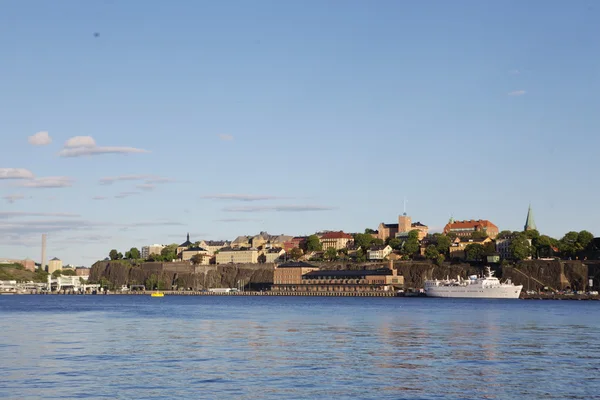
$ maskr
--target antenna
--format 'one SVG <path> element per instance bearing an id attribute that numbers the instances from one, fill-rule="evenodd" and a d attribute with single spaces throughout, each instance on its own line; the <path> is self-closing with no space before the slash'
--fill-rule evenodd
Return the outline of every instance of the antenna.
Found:
<path id="1" fill-rule="evenodd" d="M 404 198 L 404 204 L 403 209 L 404 207 L 403 214 L 404 215 L 406 215 L 406 206 L 407 200 L 405 196 Z"/>

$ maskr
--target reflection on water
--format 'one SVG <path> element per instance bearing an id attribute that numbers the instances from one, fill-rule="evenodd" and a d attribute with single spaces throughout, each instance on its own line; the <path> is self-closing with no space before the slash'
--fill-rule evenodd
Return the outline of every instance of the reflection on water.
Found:
<path id="1" fill-rule="evenodd" d="M 160 299 L 135 296 L 0 296 L 0 398 L 217 398 L 230 397 L 238 399 L 323 398 L 397 399 L 438 398 L 485 398 L 492 399 L 533 398 L 591 398 L 597 396 L 600 346 L 600 309 L 595 302 L 546 302 L 371 298 L 319 298 L 167 297 Z"/>

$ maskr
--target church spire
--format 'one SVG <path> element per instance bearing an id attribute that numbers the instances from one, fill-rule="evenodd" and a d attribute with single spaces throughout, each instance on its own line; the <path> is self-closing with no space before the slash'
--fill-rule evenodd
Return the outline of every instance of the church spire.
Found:
<path id="1" fill-rule="evenodd" d="M 187 242 L 191 241 L 190 240 L 190 236 L 188 231 L 187 236 Z"/>
<path id="2" fill-rule="evenodd" d="M 524 231 L 534 230 L 538 230 L 535 223 L 533 214 L 532 209 L 530 203 L 528 210 L 526 221 L 524 228 Z"/>

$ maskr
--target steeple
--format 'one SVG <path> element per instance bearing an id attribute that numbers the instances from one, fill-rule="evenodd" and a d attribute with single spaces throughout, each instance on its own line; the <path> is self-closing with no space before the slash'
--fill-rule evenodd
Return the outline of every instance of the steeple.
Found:
<path id="1" fill-rule="evenodd" d="M 534 230 L 538 230 L 535 224 L 534 218 L 531 206 L 531 204 L 530 203 L 528 210 L 526 221 L 524 228 L 524 231 Z"/>
<path id="2" fill-rule="evenodd" d="M 187 242 L 191 241 L 190 240 L 189 231 L 187 234 Z"/>

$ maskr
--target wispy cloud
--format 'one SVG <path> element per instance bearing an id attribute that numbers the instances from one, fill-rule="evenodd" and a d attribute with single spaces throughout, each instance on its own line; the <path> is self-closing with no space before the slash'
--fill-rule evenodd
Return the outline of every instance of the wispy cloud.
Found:
<path id="1" fill-rule="evenodd" d="M 143 181 L 147 184 L 153 184 L 168 183 L 173 182 L 176 180 L 169 178 L 152 175 L 139 174 L 137 175 L 125 175 L 101 178 L 99 181 L 101 185 L 110 185 L 116 182 L 121 181 Z"/>
<path id="2" fill-rule="evenodd" d="M 173 221 L 147 221 L 145 222 L 138 222 L 127 224 L 127 226 L 134 227 L 141 227 L 160 226 L 185 226 L 185 224 L 179 222 Z"/>
<path id="3" fill-rule="evenodd" d="M 91 200 L 105 200 L 109 198 L 105 196 L 95 196 L 91 198 L 93 199 Z"/>
<path id="4" fill-rule="evenodd" d="M 509 96 L 521 96 L 526 94 L 526 91 L 524 90 L 516 90 L 508 93 Z"/>
<path id="5" fill-rule="evenodd" d="M 72 218 L 81 216 L 78 214 L 72 213 L 56 212 L 52 213 L 40 212 L 31 212 L 9 211 L 0 212 L 0 219 L 16 218 L 39 217 L 68 217 Z"/>
<path id="6" fill-rule="evenodd" d="M 225 141 L 233 141 L 234 139 L 234 137 L 232 135 L 228 134 L 219 134 L 218 136 L 220 140 Z"/>
<path id="7" fill-rule="evenodd" d="M 517 75 L 520 74 L 520 70 L 518 69 L 513 69 L 508 72 L 513 75 Z"/>
<path id="8" fill-rule="evenodd" d="M 69 187 L 73 185 L 73 179 L 69 177 L 59 176 L 49 177 L 36 178 L 19 183 L 17 186 L 31 188 L 60 188 Z"/>
<path id="9" fill-rule="evenodd" d="M 91 136 L 77 136 L 69 139 L 65 142 L 64 147 L 59 153 L 59 156 L 64 157 L 72 157 L 87 156 L 103 154 L 118 154 L 141 153 L 146 153 L 150 152 L 144 149 L 130 147 L 108 146 L 98 146 L 95 141 Z"/>
<path id="10" fill-rule="evenodd" d="M 38 146 L 44 146 L 49 144 L 53 141 L 52 140 L 47 131 L 40 131 L 31 136 L 28 137 L 28 141 L 31 145 Z"/>
<path id="11" fill-rule="evenodd" d="M 26 169 L 20 168 L 0 168 L 0 179 L 34 179 L 34 174 L 30 171 Z"/>
<path id="12" fill-rule="evenodd" d="M 128 197 L 141 194 L 139 193 L 141 192 L 130 191 L 126 192 L 122 192 L 114 196 L 114 197 L 118 199 L 122 199 Z"/>
<path id="13" fill-rule="evenodd" d="M 250 202 L 251 201 L 257 201 L 279 199 L 283 199 L 283 197 L 279 197 L 270 195 L 261 195 L 239 194 L 213 194 L 201 196 L 202 199 L 223 200 L 229 200 L 246 201 Z"/>
<path id="14" fill-rule="evenodd" d="M 155 185 L 146 183 L 142 184 L 140 184 L 136 185 L 136 188 L 146 191 L 150 191 L 155 189 Z"/>
<path id="15" fill-rule="evenodd" d="M 273 206 L 258 206 L 236 207 L 228 207 L 223 209 L 223 211 L 230 212 L 299 212 L 322 211 L 328 211 L 336 209 L 332 207 L 312 205 L 275 205 Z"/>
<path id="16" fill-rule="evenodd" d="M 12 194 L 8 195 L 2 196 L 3 199 L 12 204 L 19 200 L 22 200 L 26 198 L 24 195 L 20 194 Z"/>
<path id="17" fill-rule="evenodd" d="M 213 220 L 216 222 L 229 223 L 248 222 L 258 222 L 262 221 L 260 219 L 244 218 L 224 218 L 226 219 L 221 219 Z"/>

